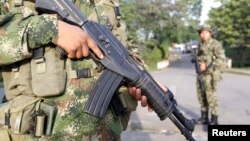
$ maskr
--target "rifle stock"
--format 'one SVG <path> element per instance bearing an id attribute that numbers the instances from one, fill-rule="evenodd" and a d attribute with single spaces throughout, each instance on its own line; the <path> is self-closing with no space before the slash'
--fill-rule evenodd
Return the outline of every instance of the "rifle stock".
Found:
<path id="1" fill-rule="evenodd" d="M 191 141 L 195 141 L 191 134 L 194 129 L 195 121 L 185 118 L 177 108 L 175 102 L 174 97 L 170 90 L 165 93 L 143 66 L 141 65 L 132 57 L 127 49 L 121 43 L 112 33 L 111 31 L 104 26 L 92 21 L 88 21 L 87 19 L 73 3 L 69 0 L 36 0 L 36 6 L 37 10 L 41 12 L 52 13 L 57 13 L 65 22 L 71 23 L 80 27 L 87 32 L 90 36 L 100 48 L 104 54 L 104 59 L 98 59 L 92 55 L 93 59 L 102 64 L 105 69 L 104 73 L 100 79 L 105 79 L 108 81 L 100 80 L 98 82 L 91 93 L 86 106 L 85 105 L 86 112 L 95 116 L 102 118 L 105 114 L 115 91 L 122 85 L 129 85 L 134 86 L 142 90 L 142 94 L 146 96 L 150 105 L 156 113 L 161 120 L 168 118 L 176 125 L 187 140 Z M 97 101 L 102 104 L 96 103 Z"/>

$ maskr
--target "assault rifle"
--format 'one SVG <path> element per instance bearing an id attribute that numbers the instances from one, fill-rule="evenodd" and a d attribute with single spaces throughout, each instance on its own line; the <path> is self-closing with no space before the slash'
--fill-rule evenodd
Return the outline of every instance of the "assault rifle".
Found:
<path id="1" fill-rule="evenodd" d="M 206 90 L 204 81 L 201 76 L 202 72 L 200 71 L 199 62 L 197 56 L 198 54 L 202 54 L 204 52 L 199 51 L 201 52 L 196 51 L 199 49 L 193 49 L 193 57 L 191 61 L 193 63 L 194 63 L 197 76 L 198 83 L 200 87 L 202 96 L 203 96 L 203 101 L 205 105 L 208 105 L 206 97 Z"/>
<path id="2" fill-rule="evenodd" d="M 92 57 L 104 67 L 104 70 L 92 92 L 91 93 L 86 105 L 85 106 L 85 111 L 90 114 L 101 118 L 105 115 L 111 100 L 116 90 L 122 85 L 130 86 L 134 86 L 141 89 L 142 93 L 146 96 L 150 105 L 157 114 L 160 120 L 164 120 L 168 117 L 179 129 L 186 139 L 190 141 L 195 141 L 191 134 L 194 129 L 195 121 L 185 118 L 183 114 L 177 109 L 174 97 L 170 90 L 165 93 L 143 66 L 134 59 L 129 52 L 121 43 L 112 33 L 108 28 L 95 22 L 87 20 L 87 19 L 75 5 L 69 0 L 36 0 L 36 7 L 37 11 L 47 13 L 56 13 L 65 21 L 72 24 L 76 25 L 80 27 L 90 35 L 90 36 L 100 48 L 104 54 L 104 58 L 100 59 L 96 58 L 92 52 Z"/>

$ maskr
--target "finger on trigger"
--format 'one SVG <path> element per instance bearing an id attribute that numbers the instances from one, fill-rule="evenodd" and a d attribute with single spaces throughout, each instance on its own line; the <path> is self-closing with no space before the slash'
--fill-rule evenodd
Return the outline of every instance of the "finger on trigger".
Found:
<path id="1" fill-rule="evenodd" d="M 104 57 L 103 53 L 102 52 L 98 46 L 96 45 L 92 39 L 90 39 L 87 41 L 88 43 L 89 48 L 95 53 L 93 54 L 95 54 L 101 59 L 105 58 Z"/>

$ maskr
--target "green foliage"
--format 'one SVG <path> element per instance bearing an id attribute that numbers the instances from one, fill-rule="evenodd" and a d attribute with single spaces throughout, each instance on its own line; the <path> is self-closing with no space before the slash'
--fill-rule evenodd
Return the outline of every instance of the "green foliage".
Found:
<path id="1" fill-rule="evenodd" d="M 147 47 L 144 51 L 143 56 L 142 55 L 144 62 L 145 60 L 145 62 L 150 70 L 155 70 L 157 68 L 157 64 L 156 62 L 160 61 L 162 59 L 161 56 L 161 51 L 157 48 L 155 48 L 151 50 L 148 48 Z"/>
<path id="2" fill-rule="evenodd" d="M 198 39 L 196 28 L 199 22 L 198 17 L 199 19 L 201 8 L 201 0 L 177 0 L 173 1 L 169 0 L 143 0 L 143 2 L 140 0 L 121 0 L 121 10 L 124 15 L 124 19 L 127 25 L 129 35 L 129 39 L 133 39 L 133 44 L 139 44 L 143 49 L 138 50 L 142 50 L 144 61 L 147 63 L 155 65 L 156 62 L 150 63 L 153 61 L 158 61 L 167 58 L 169 54 L 168 49 L 171 43 L 176 42 L 180 43 L 187 42 L 191 40 Z M 154 51 L 155 55 L 149 55 Z"/>
<path id="3" fill-rule="evenodd" d="M 250 10 L 249 12 L 250 6 L 250 1 L 248 0 L 222 0 L 223 4 L 222 6 L 216 9 L 212 9 L 209 15 L 210 15 L 210 24 L 214 26 L 216 29 L 216 36 L 222 41 L 225 46 L 236 47 L 250 47 L 250 39 L 249 41 L 250 35 Z"/>
<path id="4" fill-rule="evenodd" d="M 161 51 L 162 53 L 162 57 L 160 58 L 168 59 L 170 55 L 169 52 L 169 46 L 170 46 L 168 41 L 163 41 L 160 45 L 160 50 L 163 50 Z"/>
<path id="5" fill-rule="evenodd" d="M 225 50 L 226 56 L 232 59 L 232 66 L 235 67 L 241 67 L 250 66 L 250 48 L 246 48 L 246 47 L 244 48 L 226 48 Z"/>

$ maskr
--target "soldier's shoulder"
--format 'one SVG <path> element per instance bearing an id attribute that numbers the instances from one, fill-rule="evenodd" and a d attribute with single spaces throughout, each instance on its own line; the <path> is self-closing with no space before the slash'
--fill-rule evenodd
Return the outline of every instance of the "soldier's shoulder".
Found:
<path id="1" fill-rule="evenodd" d="M 222 46 L 221 42 L 216 39 L 212 39 L 212 46 L 222 48 Z"/>
<path id="2" fill-rule="evenodd" d="M 213 38 L 212 41 L 213 44 L 221 44 L 219 40 L 218 42 L 218 40 Z"/>

